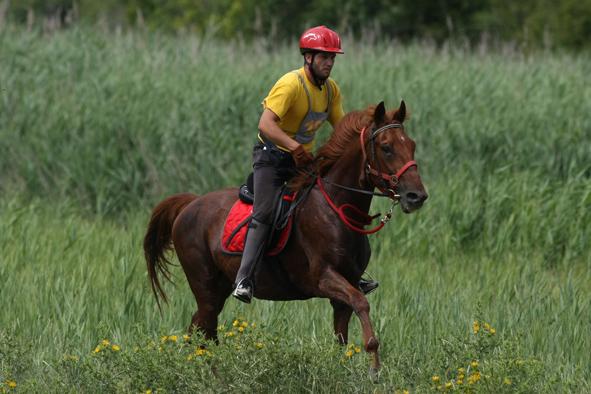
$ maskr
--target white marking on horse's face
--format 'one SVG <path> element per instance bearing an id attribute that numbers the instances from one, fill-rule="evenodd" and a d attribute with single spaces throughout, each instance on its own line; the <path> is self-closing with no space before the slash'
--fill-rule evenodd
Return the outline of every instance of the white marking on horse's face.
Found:
<path id="1" fill-rule="evenodd" d="M 405 137 L 404 136 L 400 136 L 400 139 L 403 143 L 405 141 Z"/>

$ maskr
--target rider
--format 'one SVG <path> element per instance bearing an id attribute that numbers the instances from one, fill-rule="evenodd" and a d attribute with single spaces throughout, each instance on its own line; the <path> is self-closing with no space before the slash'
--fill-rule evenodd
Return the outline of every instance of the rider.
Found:
<path id="1" fill-rule="evenodd" d="M 250 303 L 253 292 L 252 276 L 256 265 L 265 251 L 266 241 L 273 223 L 275 210 L 281 188 L 295 173 L 296 168 L 303 168 L 314 160 L 311 152 L 314 147 L 315 133 L 326 119 L 334 127 L 344 115 L 339 88 L 335 81 L 329 78 L 337 54 L 343 54 L 340 37 L 336 32 L 324 26 L 318 26 L 306 30 L 299 39 L 300 53 L 304 56 L 304 66 L 300 69 L 288 72 L 278 80 L 262 103 L 264 109 L 260 119 L 258 140 L 253 149 L 254 201 L 252 218 L 247 235 L 243 255 L 232 295 L 241 301 Z M 378 282 L 361 279 L 358 287 L 366 294 L 378 287 Z"/>

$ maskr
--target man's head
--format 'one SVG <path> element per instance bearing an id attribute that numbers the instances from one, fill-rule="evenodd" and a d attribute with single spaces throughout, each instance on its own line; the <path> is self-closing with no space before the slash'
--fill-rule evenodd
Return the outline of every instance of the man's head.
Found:
<path id="1" fill-rule="evenodd" d="M 322 84 L 329 76 L 335 61 L 336 54 L 343 54 L 341 47 L 341 41 L 339 35 L 332 30 L 324 26 L 317 26 L 307 30 L 301 35 L 299 43 L 300 51 L 303 55 L 305 60 L 305 64 L 319 84 Z"/>

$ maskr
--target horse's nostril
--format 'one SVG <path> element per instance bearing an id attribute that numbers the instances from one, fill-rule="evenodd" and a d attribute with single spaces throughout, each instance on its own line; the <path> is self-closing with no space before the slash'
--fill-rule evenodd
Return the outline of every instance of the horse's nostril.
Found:
<path id="1" fill-rule="evenodd" d="M 426 193 L 407 192 L 406 194 L 406 198 L 409 203 L 413 204 L 417 204 L 421 203 L 425 201 L 427 197 Z"/>

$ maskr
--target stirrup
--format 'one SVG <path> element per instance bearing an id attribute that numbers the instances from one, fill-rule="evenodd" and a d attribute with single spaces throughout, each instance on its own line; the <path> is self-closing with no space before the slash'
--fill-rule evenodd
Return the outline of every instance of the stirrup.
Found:
<path id="1" fill-rule="evenodd" d="M 380 284 L 376 281 L 372 280 L 368 280 L 361 278 L 358 283 L 358 286 L 361 291 L 366 295 L 374 291 L 379 285 Z"/>
<path id="2" fill-rule="evenodd" d="M 252 284 L 248 279 L 242 279 L 238 284 L 232 293 L 232 295 L 240 301 L 248 304 L 251 303 L 253 293 Z"/>

